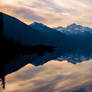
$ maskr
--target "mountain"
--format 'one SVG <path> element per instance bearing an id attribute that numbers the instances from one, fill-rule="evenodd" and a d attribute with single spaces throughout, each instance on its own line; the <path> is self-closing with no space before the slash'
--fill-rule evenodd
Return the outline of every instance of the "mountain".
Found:
<path id="1" fill-rule="evenodd" d="M 74 24 L 72 24 L 66 27 L 67 28 L 59 27 L 53 28 L 63 33 L 71 35 L 70 34 L 72 35 L 79 34 L 86 32 L 88 32 L 92 33 L 92 28 L 86 27 L 80 25 Z"/>
<path id="2" fill-rule="evenodd" d="M 39 23 L 35 22 L 31 24 L 30 27 L 32 27 L 32 28 L 37 30 L 44 34 L 47 39 L 48 39 L 50 43 L 49 42 L 50 46 L 52 44 L 55 46 L 60 46 L 64 45 L 64 46 L 69 43 L 70 44 L 71 44 L 71 40 L 72 38 L 71 37 L 64 34 L 60 32 L 55 29 L 53 29 L 41 23 Z"/>
<path id="3" fill-rule="evenodd" d="M 68 26 L 67 27 L 64 31 L 65 33 L 66 29 L 68 33 L 69 32 L 73 34 L 79 34 L 84 32 L 88 32 L 92 33 L 92 28 L 85 27 L 80 25 L 74 24 Z"/>
<path id="4" fill-rule="evenodd" d="M 69 39 L 72 37 L 67 36 L 64 34 L 54 29 L 48 27 L 43 24 L 39 23 L 36 22 L 30 25 L 27 25 L 22 22 L 19 20 L 11 16 L 4 14 L 3 15 L 4 24 L 3 22 L 4 29 L 3 34 L 4 35 L 11 39 L 12 38 L 17 42 L 18 42 L 24 45 L 36 45 L 41 44 L 50 45 L 59 46 L 65 43 L 70 42 Z"/>
<path id="5" fill-rule="evenodd" d="M 18 42 L 24 45 L 33 45 L 44 44 L 48 43 L 47 39 L 45 37 L 41 32 L 36 30 L 31 27 L 30 27 L 19 20 L 15 18 L 5 14 L 3 14 L 3 26 L 4 32 L 3 30 L 3 35 L 9 38 L 9 39 L 12 38 L 17 42 Z"/>
<path id="6" fill-rule="evenodd" d="M 56 27 L 52 28 L 58 30 L 56 31 L 60 31 L 64 30 L 64 27 L 60 26 L 58 27 Z"/>
<path id="7" fill-rule="evenodd" d="M 68 26 L 67 27 L 60 30 L 57 29 L 58 31 L 72 37 L 75 41 L 76 43 L 76 48 L 78 48 L 78 50 L 82 50 L 82 51 L 87 53 L 85 54 L 90 53 L 91 53 L 92 47 L 92 28 L 86 27 L 80 25 L 74 24 L 72 24 Z"/>
<path id="8" fill-rule="evenodd" d="M 43 24 L 41 23 L 35 22 L 31 24 L 30 23 L 30 27 L 31 27 L 38 30 L 45 30 L 42 32 L 46 32 L 49 28 L 50 30 L 50 28 Z"/>

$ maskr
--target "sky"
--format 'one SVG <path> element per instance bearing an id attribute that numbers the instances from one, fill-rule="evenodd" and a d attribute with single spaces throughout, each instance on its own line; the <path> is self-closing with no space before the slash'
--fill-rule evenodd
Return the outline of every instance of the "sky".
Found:
<path id="1" fill-rule="evenodd" d="M 52 60 L 42 66 L 40 66 L 36 67 L 30 64 L 27 65 L 22 68 L 16 72 L 13 73 L 8 75 L 6 78 L 6 88 L 5 90 L 1 90 L 0 88 L 0 92 L 43 92 L 41 91 L 46 92 L 92 92 L 92 60 L 82 62 L 82 63 L 73 64 L 66 61 L 54 61 Z"/>
<path id="2" fill-rule="evenodd" d="M 19 19 L 25 23 L 29 25 L 30 24 L 34 22 L 38 22 L 43 23 L 51 27 L 62 26 L 66 26 L 71 24 L 74 23 L 81 25 L 88 26 L 88 27 L 92 27 L 92 20 L 91 22 L 92 16 L 92 0 L 0 0 L 0 11 L 15 17 Z"/>

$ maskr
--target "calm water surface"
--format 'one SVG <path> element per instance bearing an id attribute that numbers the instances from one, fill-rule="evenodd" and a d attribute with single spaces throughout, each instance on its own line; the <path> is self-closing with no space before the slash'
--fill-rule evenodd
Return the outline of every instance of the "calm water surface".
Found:
<path id="1" fill-rule="evenodd" d="M 16 72 L 13 73 L 6 76 L 6 89 L 4 90 L 0 89 L 0 92 L 92 92 L 92 60 L 88 60 L 90 61 L 85 61 L 81 63 L 73 64 L 70 63 L 66 61 L 50 61 L 45 64 L 41 66 L 37 66 L 37 67 L 30 64 L 27 65 L 22 68 Z"/>

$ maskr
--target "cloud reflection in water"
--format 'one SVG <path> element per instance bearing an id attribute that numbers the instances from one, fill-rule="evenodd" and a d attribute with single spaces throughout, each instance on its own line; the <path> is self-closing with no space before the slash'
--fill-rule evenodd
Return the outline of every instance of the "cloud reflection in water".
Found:
<path id="1" fill-rule="evenodd" d="M 83 63 L 72 64 L 66 61 L 59 62 L 57 61 L 51 61 L 47 63 L 42 66 L 40 66 L 36 67 L 30 64 L 27 65 L 21 69 L 16 72 L 11 74 L 7 76 L 7 81 L 6 79 L 7 84 L 6 85 L 6 89 L 3 91 L 1 92 L 91 92 L 92 90 L 92 86 L 91 88 L 92 82 L 92 60 L 88 60 L 90 61 L 81 62 Z"/>

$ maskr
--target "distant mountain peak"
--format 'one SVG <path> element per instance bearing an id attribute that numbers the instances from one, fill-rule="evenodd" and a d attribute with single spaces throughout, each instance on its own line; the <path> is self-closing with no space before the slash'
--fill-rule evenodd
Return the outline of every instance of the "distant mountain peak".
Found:
<path id="1" fill-rule="evenodd" d="M 41 23 L 37 22 L 33 22 L 33 23 L 29 25 L 32 27 L 36 26 L 34 27 L 41 27 L 39 26 L 43 27 L 47 27 L 47 26 Z"/>
<path id="2" fill-rule="evenodd" d="M 38 22 L 34 22 L 31 24 L 29 25 L 36 24 L 43 24 Z"/>
<path id="3" fill-rule="evenodd" d="M 74 23 L 68 26 L 66 27 L 69 28 L 80 28 L 84 26 L 82 26 Z"/>
<path id="4" fill-rule="evenodd" d="M 78 34 L 86 32 L 88 32 L 92 33 L 92 28 L 87 27 L 73 23 L 74 24 L 68 25 L 68 26 L 64 28 L 60 27 L 54 28 L 57 30 L 66 34 L 70 34 L 68 35 L 73 34 Z"/>
<path id="5" fill-rule="evenodd" d="M 33 22 L 35 23 L 30 24 L 30 28 L 31 27 L 37 30 L 44 31 L 44 32 L 48 30 L 53 30 L 53 29 L 44 24 L 37 22 Z"/>
<path id="6" fill-rule="evenodd" d="M 59 31 L 63 30 L 65 28 L 61 26 L 59 26 L 57 27 L 52 28 L 55 29 Z"/>
<path id="7" fill-rule="evenodd" d="M 79 24 L 73 23 L 68 26 L 77 26 Z"/>

